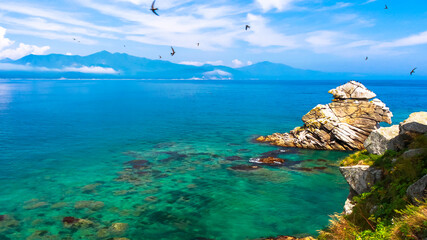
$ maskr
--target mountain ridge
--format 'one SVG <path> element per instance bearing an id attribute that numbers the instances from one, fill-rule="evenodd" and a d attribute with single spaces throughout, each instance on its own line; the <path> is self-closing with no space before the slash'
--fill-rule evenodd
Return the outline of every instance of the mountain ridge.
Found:
<path id="1" fill-rule="evenodd" d="M 90 79 L 94 78 L 99 79 L 187 79 L 214 80 L 318 80 L 355 79 L 362 77 L 352 73 L 333 73 L 310 70 L 305 70 L 296 68 L 283 64 L 265 61 L 238 68 L 233 68 L 225 66 L 205 64 L 201 66 L 197 66 L 174 63 L 166 60 L 154 60 L 143 57 L 134 56 L 124 53 L 112 53 L 105 50 L 85 56 L 56 54 L 42 55 L 34 55 L 32 54 L 16 60 L 4 59 L 0 61 L 0 78 L 31 78 L 54 79 L 73 78 Z"/>

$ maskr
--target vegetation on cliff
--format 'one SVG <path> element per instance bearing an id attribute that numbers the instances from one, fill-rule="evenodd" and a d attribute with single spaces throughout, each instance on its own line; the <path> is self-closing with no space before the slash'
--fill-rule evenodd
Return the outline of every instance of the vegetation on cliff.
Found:
<path id="1" fill-rule="evenodd" d="M 366 151 L 361 151 L 351 155 L 341 162 L 341 166 L 348 166 L 364 164 L 376 167 L 382 169 L 384 175 L 383 179 L 372 187 L 370 192 L 364 193 L 353 198 L 354 205 L 353 212 L 349 215 L 334 215 L 330 225 L 327 229 L 320 232 L 319 239 L 423 239 L 427 237 L 427 202 L 418 202 L 415 206 L 411 204 L 411 200 L 407 195 L 407 188 L 427 174 L 427 135 L 424 134 L 418 137 L 410 144 L 408 148 L 397 152 L 388 150 L 385 154 L 379 156 L 370 154 Z M 408 149 L 425 149 L 416 154 L 408 154 Z"/>

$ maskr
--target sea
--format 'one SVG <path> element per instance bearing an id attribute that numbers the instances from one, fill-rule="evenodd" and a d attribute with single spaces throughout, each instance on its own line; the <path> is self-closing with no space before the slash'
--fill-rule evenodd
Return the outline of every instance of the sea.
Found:
<path id="1" fill-rule="evenodd" d="M 343 81 L 266 81 L 100 80 L 0 80 L 0 239 L 129 239 L 160 240 L 164 239 L 205 240 L 209 239 L 224 240 L 257 239 L 277 235 L 314 236 L 329 223 L 330 215 L 341 212 L 350 188 L 339 172 L 339 162 L 351 152 L 287 149 L 254 142 L 257 136 L 289 131 L 303 124 L 300 118 L 317 105 L 330 103 L 333 97 L 327 91 L 347 82 Z M 376 94 L 393 112 L 393 125 L 403 121 L 413 112 L 427 110 L 427 81 L 367 81 L 361 82 Z M 272 155 L 285 159 L 284 166 L 262 166 L 257 169 L 248 168 L 251 159 Z M 85 220 L 84 224 L 64 223 L 65 216 Z"/>

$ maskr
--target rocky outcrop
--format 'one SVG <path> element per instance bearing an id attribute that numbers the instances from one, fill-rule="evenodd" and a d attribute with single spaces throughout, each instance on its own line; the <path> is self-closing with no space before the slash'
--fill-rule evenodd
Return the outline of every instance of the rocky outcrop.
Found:
<path id="1" fill-rule="evenodd" d="M 348 215 L 351 214 L 355 205 L 352 201 L 353 197 L 370 191 L 373 185 L 379 181 L 383 178 L 383 170 L 379 169 L 365 165 L 355 165 L 357 166 L 340 167 L 340 171 L 346 180 L 350 187 L 350 193 L 348 196 L 344 206 L 344 214 Z"/>
<path id="2" fill-rule="evenodd" d="M 398 125 L 394 125 L 390 127 L 383 127 L 376 130 L 371 133 L 366 140 L 364 144 L 369 153 L 380 155 L 385 153 L 385 151 L 390 150 L 401 150 L 406 148 L 412 141 L 416 137 L 427 133 L 427 112 L 417 112 L 411 114 L 408 119 L 407 119 Z"/>
<path id="3" fill-rule="evenodd" d="M 398 125 L 394 125 L 390 127 L 382 127 L 378 129 L 373 131 L 368 137 L 364 143 L 364 146 L 370 153 L 379 155 L 383 154 L 388 150 L 395 150 L 396 148 L 397 143 L 399 134 L 399 127 Z"/>
<path id="4" fill-rule="evenodd" d="M 406 192 L 407 195 L 410 199 L 412 203 L 416 204 L 420 203 L 417 201 L 422 201 L 427 195 L 427 175 L 424 175 L 422 178 L 410 186 L 408 188 Z"/>
<path id="5" fill-rule="evenodd" d="M 333 102 L 326 105 L 319 105 L 314 108 L 302 118 L 304 125 L 296 128 L 288 133 L 277 133 L 264 137 L 260 137 L 256 140 L 262 142 L 267 142 L 271 144 L 286 147 L 293 147 L 314 149 L 335 150 L 359 150 L 364 148 L 363 143 L 372 131 L 377 130 L 379 122 L 384 122 L 391 123 L 392 114 L 386 106 L 379 99 L 369 100 L 376 96 L 373 92 L 367 89 L 360 83 L 352 81 L 329 91 L 334 97 Z"/>
<path id="6" fill-rule="evenodd" d="M 400 134 L 405 134 L 409 133 L 422 134 L 427 133 L 427 112 L 415 112 L 410 115 L 408 119 L 407 119 L 399 125 L 400 130 Z"/>
<path id="7" fill-rule="evenodd" d="M 357 166 L 340 167 L 340 171 L 342 175 L 343 175 L 350 186 L 352 191 L 353 190 L 358 194 L 362 194 L 366 192 L 369 192 L 371 188 L 374 184 L 382 179 L 383 172 L 379 169 L 365 165 L 355 165 Z"/>

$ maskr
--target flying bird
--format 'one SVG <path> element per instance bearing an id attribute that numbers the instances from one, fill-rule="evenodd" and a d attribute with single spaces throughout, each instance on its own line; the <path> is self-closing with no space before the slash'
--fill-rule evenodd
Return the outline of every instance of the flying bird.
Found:
<path id="1" fill-rule="evenodd" d="M 386 9 L 387 11 L 388 7 L 386 4 L 384 9 Z"/>
<path id="2" fill-rule="evenodd" d="M 368 57 L 366 55 L 365 61 L 369 60 L 368 59 Z"/>
<path id="3" fill-rule="evenodd" d="M 245 28 L 246 31 L 251 28 L 249 25 L 246 25 Z"/>
<path id="4" fill-rule="evenodd" d="M 416 72 L 414 71 L 418 68 L 414 68 L 410 73 L 410 75 L 412 75 Z"/>
<path id="5" fill-rule="evenodd" d="M 159 55 L 159 59 L 162 59 L 162 56 Z"/>
<path id="6" fill-rule="evenodd" d="M 171 47 L 172 51 L 171 56 L 174 56 L 176 52 L 175 51 L 173 47 Z"/>
<path id="7" fill-rule="evenodd" d="M 159 15 L 156 11 L 159 9 L 154 7 L 156 0 L 153 1 L 150 11 L 151 10 L 155 15 L 159 16 Z"/>
<path id="8" fill-rule="evenodd" d="M 200 46 L 200 43 L 197 43 L 197 46 Z"/>

